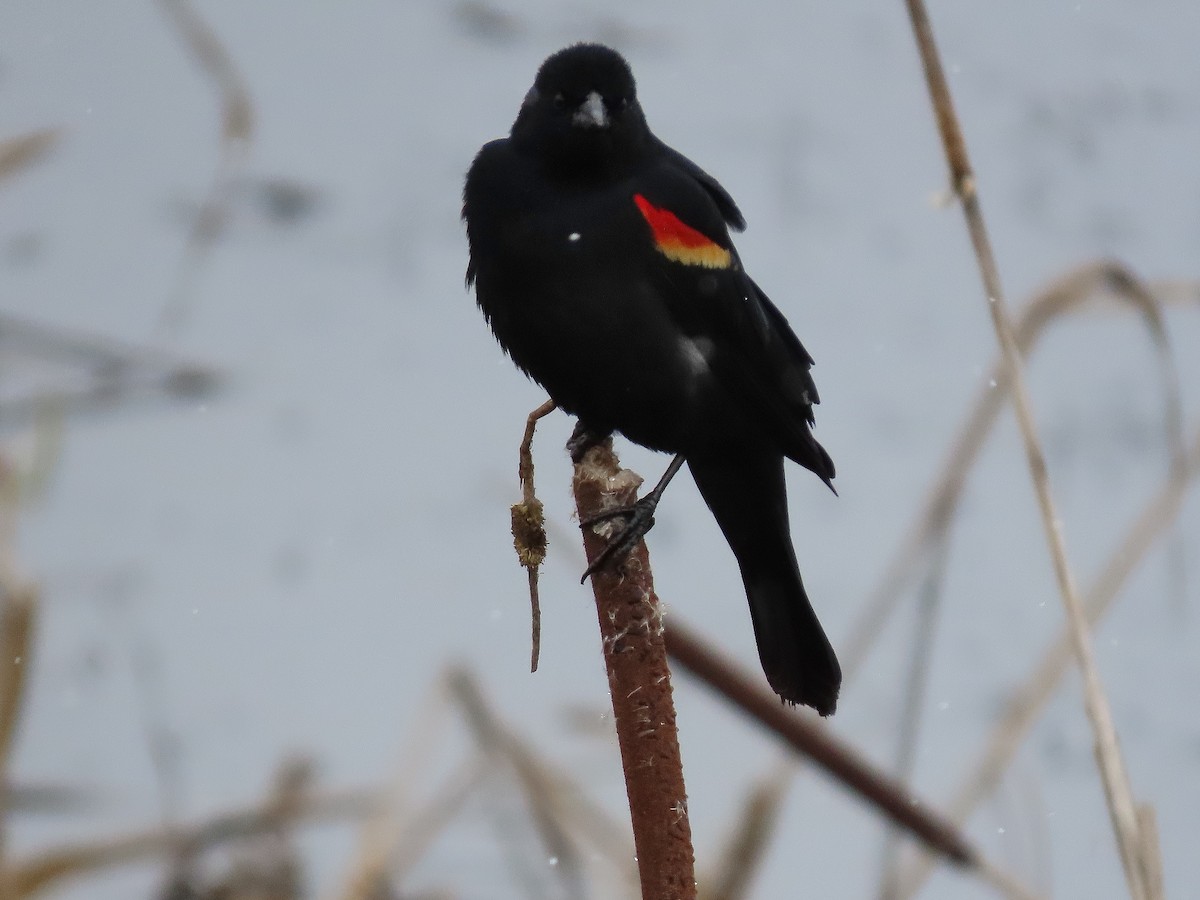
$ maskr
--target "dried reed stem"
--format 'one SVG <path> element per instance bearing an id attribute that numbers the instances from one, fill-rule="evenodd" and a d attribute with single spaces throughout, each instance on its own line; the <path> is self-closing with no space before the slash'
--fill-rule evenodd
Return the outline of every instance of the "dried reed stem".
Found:
<path id="1" fill-rule="evenodd" d="M 661 606 L 654 590 L 645 542 L 640 542 L 616 571 L 602 570 L 593 574 L 592 579 L 633 827 L 643 900 L 694 900 L 696 892 L 693 851 L 670 678 L 663 638 Z M 607 510 L 633 504 L 641 478 L 620 467 L 609 440 L 588 450 L 576 467 L 573 487 L 581 523 Z M 609 520 L 597 525 L 580 525 L 589 564 L 603 552 L 615 523 Z"/>
<path id="2" fill-rule="evenodd" d="M 17 473 L 14 498 L 24 500 L 47 482 L 65 413 L 108 411 L 142 400 L 163 398 L 189 403 L 211 397 L 224 386 L 225 376 L 213 369 L 174 354 L 57 326 L 51 326 L 0 311 L 0 357 L 17 361 L 30 360 L 38 369 L 52 367 L 63 372 L 62 376 L 31 379 L 27 388 L 0 396 L 0 418 L 8 428 L 31 426 L 38 444 L 33 471 Z"/>
<path id="3" fill-rule="evenodd" d="M 828 727 L 785 707 L 763 684 L 715 652 L 711 646 L 675 620 L 664 632 L 668 650 L 673 659 L 740 710 L 758 722 L 931 850 L 997 888 L 1006 896 L 1023 900 L 1038 896 L 983 857 L 959 828 L 911 793 L 907 787 L 872 765 L 852 747 L 837 738 Z"/>
<path id="4" fill-rule="evenodd" d="M 527 803 L 529 815 L 542 843 L 542 852 L 537 853 L 540 860 L 551 858 L 557 861 L 553 869 L 555 876 L 566 884 L 568 894 L 571 886 L 581 884 L 583 861 L 568 827 L 564 824 L 555 806 L 553 793 L 543 772 L 527 757 L 515 752 L 507 731 L 485 698 L 478 680 L 468 670 L 460 668 L 449 673 L 448 685 L 453 697 L 463 712 L 479 750 L 492 762 L 494 770 L 511 764 Z M 510 847 L 509 857 L 519 862 L 521 858 L 510 828 L 500 828 L 497 833 L 501 844 Z M 529 882 L 526 893 L 537 893 L 536 884 Z"/>
<path id="5" fill-rule="evenodd" d="M 942 591 L 949 552 L 949 533 L 943 531 L 933 552 L 928 572 L 920 592 L 909 653 L 908 667 L 893 773 L 902 783 L 912 783 L 916 763 L 921 720 L 926 698 L 936 629 L 942 602 Z M 898 880 L 902 832 L 892 823 L 885 833 L 881 855 L 879 897 L 883 900 L 891 900 L 895 895 Z"/>
<path id="6" fill-rule="evenodd" d="M 475 753 L 459 763 L 440 783 L 440 787 L 435 796 L 413 814 L 396 840 L 394 852 L 389 858 L 386 871 L 379 873 L 379 880 L 368 886 L 373 892 L 365 896 L 372 898 L 393 896 L 385 892 L 389 883 L 399 889 L 410 872 L 422 859 L 436 839 L 494 772 L 491 762 L 481 753 Z"/>
<path id="7" fill-rule="evenodd" d="M 498 754 L 511 768 L 534 813 L 535 822 L 548 821 L 554 830 L 572 839 L 586 838 L 594 850 L 617 870 L 617 877 L 629 894 L 635 890 L 638 880 L 634 865 L 634 850 L 627 830 L 587 795 L 575 777 L 558 768 L 522 739 L 512 726 L 504 722 L 483 695 L 473 674 L 463 668 L 450 672 L 449 681 L 453 693 L 482 749 L 493 755 Z M 564 858 L 551 848 L 551 854 Z M 555 871 L 560 871 L 565 867 L 559 864 Z"/>
<path id="8" fill-rule="evenodd" d="M 156 828 L 91 842 L 72 843 L 37 852 L 21 860 L 14 860 L 8 868 L 8 878 L 15 897 L 24 898 L 45 890 L 61 881 L 177 851 L 183 846 L 206 847 L 243 837 L 269 832 L 281 826 L 281 816 L 276 804 L 269 803 L 218 815 L 201 823 L 176 829 Z M 304 795 L 294 807 L 285 812 L 286 821 L 335 821 L 361 818 L 378 805 L 378 791 L 374 788 Z"/>
<path id="9" fill-rule="evenodd" d="M 1012 385 L 1014 403 L 1060 591 L 1071 630 L 1072 646 L 1084 681 L 1086 710 L 1094 732 L 1096 756 L 1130 894 L 1136 900 L 1151 900 L 1144 848 L 1133 794 L 1121 755 L 1117 735 L 1095 661 L 1082 607 L 1067 560 L 1062 529 L 1050 491 L 1045 461 L 1039 442 L 1016 340 L 1006 309 L 999 274 L 982 214 L 965 144 L 922 0 L 906 1 L 950 171 L 953 188 L 961 202 L 987 296 L 990 313 Z"/>
<path id="10" fill-rule="evenodd" d="M 177 272 L 175 284 L 160 314 L 158 328 L 160 332 L 173 333 L 179 329 L 187 315 L 196 276 L 214 244 L 224 223 L 229 192 L 235 173 L 252 141 L 254 130 L 254 109 L 245 81 L 219 38 L 187 0 L 160 0 L 160 6 L 180 35 L 192 56 L 217 89 L 221 112 L 220 157 L 205 198 L 193 222 Z"/>
<path id="11" fill-rule="evenodd" d="M 974 769 L 952 796 L 947 809 L 956 822 L 962 822 L 996 787 L 1024 739 L 1049 701 L 1071 663 L 1071 639 L 1065 627 L 1026 680 L 1013 691 Z M 1085 612 L 1089 625 L 1094 628 L 1109 610 L 1121 588 L 1145 555 L 1177 518 L 1189 485 L 1200 473 L 1200 434 L 1198 430 L 1184 457 L 1182 469 L 1172 468 L 1159 491 L 1144 508 L 1119 545 L 1108 557 L 1109 562 L 1093 583 L 1085 598 Z M 927 859 L 919 862 L 901 879 L 904 886 L 898 896 L 913 897 L 932 871 L 932 862 Z M 1152 882 L 1161 882 L 1161 866 L 1155 852 L 1147 854 L 1147 870 Z M 1158 846 L 1157 839 L 1149 839 L 1145 845 L 1151 852 Z"/>
<path id="12" fill-rule="evenodd" d="M 8 859 L 7 835 L 10 804 L 7 786 L 13 783 L 9 767 L 19 719 L 24 707 L 33 647 L 38 599 L 37 587 L 20 579 L 14 574 L 11 562 L 5 558 L 0 575 L 0 601 L 3 605 L 0 615 L 0 900 L 10 900 L 16 896 L 16 885 Z M 2 552 L 8 557 L 7 545 Z"/>
<path id="13" fill-rule="evenodd" d="M 840 653 L 847 681 L 854 677 L 887 625 L 901 595 L 952 523 L 965 482 L 1010 395 L 1010 384 L 1002 355 L 993 362 L 971 409 L 938 470 L 940 476 L 901 543 L 862 606 L 857 625 Z M 1123 265 L 1107 260 L 1090 263 L 1072 270 L 1043 288 L 1022 310 L 1014 330 L 1023 357 L 1029 357 L 1048 325 L 1110 295 L 1121 301 L 1121 308 L 1138 311 L 1148 326 L 1157 351 L 1166 407 L 1165 428 L 1173 466 L 1182 453 L 1182 410 L 1178 371 L 1165 334 L 1163 307 L 1168 303 L 1200 303 L 1200 286 L 1193 283 L 1145 283 Z"/>
<path id="14" fill-rule="evenodd" d="M 846 787 L 933 850 L 961 866 L 972 866 L 978 854 L 957 828 L 911 794 L 908 789 L 869 763 L 851 746 L 834 736 L 831 730 L 785 707 L 760 679 L 752 677 L 713 650 L 710 645 L 674 619 L 666 632 L 666 642 L 671 657 L 688 671 Z"/>
<path id="15" fill-rule="evenodd" d="M 761 866 L 784 805 L 795 768 L 794 760 L 786 759 L 776 765 L 752 787 L 744 801 L 737 825 L 712 873 L 700 880 L 703 885 L 702 900 L 741 900 L 749 895 L 753 879 Z"/>
<path id="16" fill-rule="evenodd" d="M 8 770 L 20 714 L 23 708 L 28 675 L 34 643 L 33 639 L 38 601 L 38 590 L 34 585 L 20 582 L 6 574 L 0 580 L 0 588 L 2 608 L 0 612 L 0 783 L 11 783 Z"/>
<path id="17" fill-rule="evenodd" d="M 399 755 L 391 784 L 379 791 L 382 801 L 376 811 L 364 821 L 359 833 L 357 852 L 339 891 L 331 895 L 344 900 L 369 900 L 390 872 L 404 842 L 406 830 L 411 831 L 411 795 L 418 785 L 427 785 L 437 746 L 444 734 L 449 711 L 446 703 L 445 676 L 428 691 L 413 725 L 406 745 Z"/>

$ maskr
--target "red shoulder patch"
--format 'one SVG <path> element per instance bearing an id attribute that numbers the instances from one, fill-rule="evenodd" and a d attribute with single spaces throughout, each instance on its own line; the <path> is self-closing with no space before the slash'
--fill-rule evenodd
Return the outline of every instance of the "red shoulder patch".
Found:
<path id="1" fill-rule="evenodd" d="M 668 209 L 655 206 L 641 194 L 635 194 L 633 200 L 651 229 L 656 247 L 667 258 L 686 265 L 696 265 L 708 268 L 728 268 L 732 262 L 732 253 L 681 220 Z"/>

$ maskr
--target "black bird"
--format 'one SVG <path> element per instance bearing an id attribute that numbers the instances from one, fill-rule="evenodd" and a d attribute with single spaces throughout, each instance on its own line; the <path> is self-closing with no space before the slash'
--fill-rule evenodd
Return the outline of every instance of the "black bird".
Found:
<path id="1" fill-rule="evenodd" d="M 470 247 L 467 283 L 475 285 L 478 304 L 503 349 L 562 409 L 578 417 L 577 435 L 603 436 L 615 431 L 650 449 L 677 454 L 666 476 L 640 506 L 627 536 L 635 539 L 648 528 L 662 489 L 684 460 L 737 558 L 746 590 L 761 662 L 770 685 L 786 701 L 809 705 L 825 716 L 834 712 L 841 680 L 840 666 L 805 592 L 790 536 L 784 472 L 785 456 L 811 470 L 831 487 L 835 465 L 810 431 L 818 395 L 809 371 L 813 361 L 783 316 L 743 269 L 728 230 L 742 231 L 745 220 L 731 197 L 713 177 L 652 134 L 638 102 L 632 70 L 618 52 L 597 44 L 576 44 L 546 58 L 508 136 L 482 147 L 466 176 L 463 211 Z"/>

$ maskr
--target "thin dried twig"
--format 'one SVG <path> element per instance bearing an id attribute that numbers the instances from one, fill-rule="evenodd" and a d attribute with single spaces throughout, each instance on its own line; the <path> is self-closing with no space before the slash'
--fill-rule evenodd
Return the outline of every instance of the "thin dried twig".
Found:
<path id="1" fill-rule="evenodd" d="M 913 635 L 910 642 L 909 669 L 901 713 L 894 774 L 899 781 L 911 784 L 916 763 L 921 717 L 924 709 L 934 644 L 934 636 L 941 606 L 943 587 L 949 550 L 949 533 L 944 531 L 934 551 L 925 582 L 922 587 L 914 620 Z M 902 831 L 892 823 L 885 833 L 881 858 L 880 899 L 887 900 L 895 896 L 899 866 Z"/>
<path id="2" fill-rule="evenodd" d="M 174 354 L 57 326 L 50 326 L 6 313 L 0 313 L 0 352 L 6 360 L 6 379 L 0 394 L 0 422 L 5 430 L 34 425 L 45 439 L 41 442 L 52 446 L 64 413 L 89 413 L 123 407 L 150 398 L 191 403 L 211 397 L 224 385 L 225 378 L 214 369 Z M 27 488 L 26 479 L 19 486 Z"/>
<path id="3" fill-rule="evenodd" d="M 244 80 L 218 37 L 186 0 L 160 0 L 160 5 L 178 31 L 190 53 L 217 88 L 221 106 L 220 157 L 206 196 L 193 222 L 176 278 L 175 285 L 160 315 L 159 330 L 168 333 L 178 330 L 186 316 L 195 277 L 217 238 L 225 220 L 228 194 L 235 173 L 252 141 L 254 129 L 253 106 Z"/>
<path id="4" fill-rule="evenodd" d="M 754 877 L 759 870 L 769 848 L 770 838 L 774 833 L 796 767 L 793 760 L 787 759 L 778 764 L 755 784 L 744 799 L 742 810 L 734 831 L 711 874 L 700 879 L 700 900 L 741 900 L 748 895 Z"/>
<path id="5" fill-rule="evenodd" d="M 518 477 L 522 488 L 522 501 L 511 508 L 512 535 L 519 562 L 527 571 L 531 608 L 531 672 L 537 672 L 540 653 L 540 633 L 541 617 L 538 584 L 539 567 L 545 559 L 547 543 L 543 505 L 536 496 L 534 484 L 534 466 L 532 454 L 532 444 L 537 422 L 558 407 L 554 400 L 548 400 L 527 416 L 526 428 L 519 449 Z"/>
<path id="6" fill-rule="evenodd" d="M 1094 731 L 1097 760 L 1129 890 L 1134 900 L 1150 900 L 1144 845 L 1131 786 L 1121 755 L 1115 727 L 1094 659 L 1090 635 L 1067 558 L 1061 524 L 1056 511 L 1024 377 L 1019 351 L 1005 304 L 998 270 L 979 204 L 974 175 L 936 47 L 923 0 L 906 1 L 949 167 L 953 188 L 962 205 L 984 285 L 993 324 L 1004 356 L 1019 424 L 1064 607 L 1071 626 L 1072 646 L 1084 681 L 1086 710 Z"/>
<path id="7" fill-rule="evenodd" d="M 694 856 L 669 672 L 664 645 L 660 602 L 655 594 L 645 542 L 641 540 L 616 572 L 602 569 L 591 576 L 625 777 L 642 889 L 643 900 L 695 900 Z M 599 514 L 634 503 L 641 478 L 620 468 L 609 439 L 589 449 L 576 467 L 573 487 L 589 565 L 604 552 L 614 523 L 584 524 Z"/>
<path id="8" fill-rule="evenodd" d="M 161 823 L 165 827 L 170 827 L 179 817 L 184 807 L 184 775 L 177 733 L 172 729 L 163 690 L 161 663 L 155 647 L 142 635 L 135 630 L 129 621 L 128 647 L 130 668 L 139 714 L 139 722 L 154 777 Z M 123 612 L 129 613 L 132 608 L 123 604 Z"/>

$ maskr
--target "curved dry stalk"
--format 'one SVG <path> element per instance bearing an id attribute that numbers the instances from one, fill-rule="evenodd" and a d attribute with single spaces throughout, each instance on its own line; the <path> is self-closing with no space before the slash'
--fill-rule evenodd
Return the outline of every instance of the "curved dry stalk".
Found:
<path id="1" fill-rule="evenodd" d="M 492 770 L 490 762 L 483 753 L 475 753 L 459 764 L 443 781 L 443 786 L 430 801 L 414 815 L 409 823 L 397 837 L 395 852 L 390 859 L 386 872 L 380 873 L 380 881 L 365 886 L 376 893 L 386 880 L 400 885 L 408 873 L 421 859 L 435 838 L 439 835 L 472 795 L 481 787 Z M 372 898 L 379 893 L 365 895 Z"/>
<path id="2" fill-rule="evenodd" d="M 504 763 L 511 764 L 528 803 L 528 813 L 542 843 L 538 859 L 554 858 L 557 862 L 553 869 L 554 876 L 564 882 L 567 895 L 578 893 L 583 867 L 581 855 L 569 831 L 558 814 L 547 779 L 537 767 L 529 764 L 529 759 L 513 752 L 506 730 L 484 697 L 478 680 L 467 669 L 459 668 L 449 674 L 447 685 L 455 701 L 462 711 L 480 751 L 492 762 L 493 770 Z M 530 854 L 521 854 L 510 829 L 498 828 L 497 832 L 501 844 L 508 850 L 518 876 L 524 875 L 528 894 L 534 894 L 535 875 L 545 867 L 524 865 Z"/>
<path id="3" fill-rule="evenodd" d="M 400 883 L 432 842 L 473 793 L 498 772 L 511 775 L 529 804 L 530 816 L 542 836 L 547 855 L 560 859 L 554 871 L 570 876 L 570 860 L 579 859 L 578 871 L 586 860 L 601 859 L 614 869 L 623 896 L 636 894 L 638 878 L 633 863 L 635 854 L 627 832 L 590 798 L 575 779 L 546 760 L 501 719 L 480 691 L 476 677 L 468 670 L 456 667 L 448 671 L 427 698 L 427 707 L 417 719 L 412 742 L 401 755 L 393 785 L 379 792 L 383 802 L 363 825 L 357 857 L 335 896 L 348 900 L 368 897 L 381 883 Z M 447 690 L 470 728 L 477 747 L 472 757 L 441 782 L 437 793 L 420 807 L 407 809 L 406 796 L 425 775 L 437 744 L 433 737 L 444 732 Z M 581 853 L 574 844 L 582 843 L 600 855 Z"/>
<path id="4" fill-rule="evenodd" d="M 796 767 L 793 759 L 784 759 L 777 764 L 753 786 L 744 800 L 740 816 L 712 873 L 700 879 L 699 900 L 741 900 L 748 895 L 754 877 L 759 870 L 769 848 L 770 839 L 774 833 Z"/>
<path id="5" fill-rule="evenodd" d="M 577 780 L 543 757 L 510 726 L 502 721 L 490 704 L 485 701 L 474 674 L 462 668 L 451 675 L 451 684 L 460 707 L 467 718 L 481 749 L 510 765 L 520 788 L 528 799 L 535 822 L 543 832 L 549 855 L 559 856 L 559 870 L 565 858 L 557 844 L 586 838 L 601 857 L 617 870 L 618 879 L 631 895 L 637 892 L 638 875 L 633 865 L 635 854 L 627 829 L 622 827 L 588 796 Z M 584 856 L 572 847 L 565 850 L 574 858 Z"/>
<path id="6" fill-rule="evenodd" d="M 953 521 L 966 480 L 1009 397 L 1010 387 L 1002 357 L 995 359 L 968 414 L 958 432 L 921 509 L 862 606 L 857 625 L 841 651 L 847 681 L 856 674 L 887 625 L 904 591 L 910 586 L 922 566 L 928 564 L 931 551 Z M 1090 309 L 1103 309 L 1113 305 L 1109 298 L 1119 301 L 1115 309 L 1138 311 L 1146 323 L 1157 353 L 1165 405 L 1164 426 L 1172 467 L 1182 456 L 1182 403 L 1178 370 L 1164 333 L 1163 310 L 1167 304 L 1200 304 L 1200 284 L 1193 282 L 1143 282 L 1122 264 L 1102 260 L 1073 269 L 1042 289 L 1024 308 L 1013 329 L 1022 357 L 1029 358 L 1048 327 L 1066 317 Z"/>
<path id="7" fill-rule="evenodd" d="M 1046 466 L 1023 373 L 1019 350 L 1005 303 L 998 270 L 978 200 L 974 175 L 937 50 L 923 0 L 906 0 L 955 192 L 961 202 L 983 282 L 993 324 L 1004 357 L 1022 437 L 1063 604 L 1070 626 L 1071 643 L 1084 683 L 1085 708 L 1094 733 L 1096 755 L 1106 799 L 1130 893 L 1134 900 L 1151 900 L 1147 860 L 1152 853 L 1141 830 L 1130 781 L 1120 751 L 1115 726 L 1094 657 L 1082 604 L 1067 560 L 1063 531 L 1051 493 Z"/>
<path id="8" fill-rule="evenodd" d="M 527 793 L 545 798 L 547 812 L 552 816 L 564 833 L 579 839 L 586 838 L 604 861 L 615 869 L 617 881 L 623 886 L 623 895 L 634 896 L 638 893 L 638 875 L 635 864 L 635 854 L 628 830 L 619 826 L 606 811 L 588 796 L 576 780 L 541 757 L 508 728 L 506 732 L 506 750 Z"/>
<path id="9" fill-rule="evenodd" d="M 963 822 L 995 787 L 1071 665 L 1071 643 L 1065 627 L 1023 684 L 1011 693 L 999 720 L 973 770 L 954 793 L 947 808 L 954 821 Z M 1189 487 L 1200 474 L 1200 434 L 1198 430 L 1185 454 L 1183 471 L 1169 474 L 1159 491 L 1144 508 L 1119 545 L 1108 557 L 1108 563 L 1086 593 L 1085 612 L 1089 626 L 1094 628 L 1109 610 L 1121 588 L 1145 555 L 1177 518 Z M 905 885 L 898 896 L 912 897 L 932 871 L 932 862 L 926 858 L 910 868 L 901 880 Z M 1161 868 L 1154 855 L 1148 868 L 1153 880 L 1161 881 L 1161 875 L 1153 876 Z"/>
<path id="10" fill-rule="evenodd" d="M 377 885 L 383 881 L 404 842 L 405 825 L 401 817 L 403 808 L 419 777 L 425 776 L 434 758 L 434 749 L 446 726 L 445 679 L 444 675 L 427 693 L 410 732 L 411 737 L 399 756 L 392 782 L 380 795 L 383 799 L 379 807 L 363 824 L 359 835 L 357 852 L 341 889 L 336 895 L 344 900 L 368 900 Z"/>

